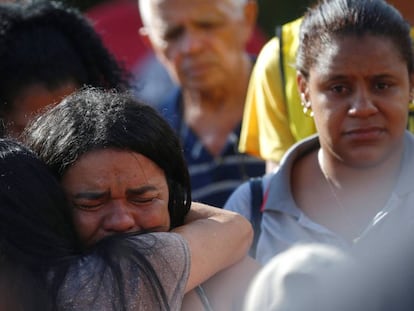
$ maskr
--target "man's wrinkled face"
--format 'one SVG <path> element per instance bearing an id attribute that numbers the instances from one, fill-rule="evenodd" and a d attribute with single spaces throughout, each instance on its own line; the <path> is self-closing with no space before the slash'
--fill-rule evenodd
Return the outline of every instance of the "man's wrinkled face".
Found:
<path id="1" fill-rule="evenodd" d="M 150 38 L 155 52 L 175 80 L 184 88 L 203 90 L 207 90 L 223 83 L 229 83 L 228 77 L 239 66 L 244 55 L 245 46 L 249 38 L 252 27 L 251 23 L 246 16 L 243 5 L 231 0 L 156 0 L 151 2 L 152 13 L 151 23 L 147 28 L 147 32 Z"/>

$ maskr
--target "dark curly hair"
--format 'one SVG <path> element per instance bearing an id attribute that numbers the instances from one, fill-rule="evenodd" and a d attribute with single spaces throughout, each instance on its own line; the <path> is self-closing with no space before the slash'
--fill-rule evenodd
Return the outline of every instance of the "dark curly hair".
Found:
<path id="1" fill-rule="evenodd" d="M 38 1 L 28 4 L 16 4 L 10 3 L 0 4 L 0 117 L 4 119 L 14 107 L 14 99 L 28 86 L 35 83 L 43 85 L 47 90 L 53 90 L 69 82 L 81 87 L 87 85 L 110 89 L 114 88 L 124 90 L 129 88 L 128 82 L 131 75 L 115 59 L 105 47 L 103 42 L 90 23 L 77 9 L 68 7 L 61 3 L 50 1 Z"/>

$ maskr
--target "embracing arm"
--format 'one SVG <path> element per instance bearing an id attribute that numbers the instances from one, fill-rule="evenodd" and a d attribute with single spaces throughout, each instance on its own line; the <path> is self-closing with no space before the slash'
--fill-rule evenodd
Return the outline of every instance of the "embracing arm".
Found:
<path id="1" fill-rule="evenodd" d="M 186 288 L 187 292 L 205 281 L 218 272 L 226 268 L 235 263 L 245 256 L 251 244 L 253 235 L 252 228 L 248 220 L 236 213 L 213 207 L 199 203 L 192 203 L 191 209 L 186 218 L 186 224 L 172 230 L 185 238 L 188 243 L 191 255 L 191 263 L 190 274 Z"/>

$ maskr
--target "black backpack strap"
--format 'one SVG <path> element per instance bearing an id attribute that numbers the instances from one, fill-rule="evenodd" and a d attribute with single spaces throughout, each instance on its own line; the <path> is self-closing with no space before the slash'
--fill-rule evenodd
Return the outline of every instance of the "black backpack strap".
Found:
<path id="1" fill-rule="evenodd" d="M 250 251 L 250 255 L 255 258 L 256 252 L 257 243 L 261 232 L 261 225 L 262 213 L 261 208 L 263 201 L 263 196 L 262 177 L 255 177 L 249 179 L 249 183 L 251 192 L 251 222 L 253 227 L 254 233 L 253 242 Z"/>
<path id="2" fill-rule="evenodd" d="M 410 132 L 414 132 L 414 110 L 410 109 L 409 110 L 407 124 L 407 130 L 412 131 Z"/>

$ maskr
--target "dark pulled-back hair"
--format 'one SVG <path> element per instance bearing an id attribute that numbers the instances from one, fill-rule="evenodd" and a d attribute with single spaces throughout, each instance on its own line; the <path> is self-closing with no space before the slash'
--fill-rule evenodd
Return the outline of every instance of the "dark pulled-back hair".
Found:
<path id="1" fill-rule="evenodd" d="M 396 9 L 385 1 L 381 0 L 320 0 L 316 5 L 308 10 L 301 25 L 300 32 L 300 42 L 297 54 L 296 67 L 306 79 L 309 75 L 310 68 L 314 66 L 321 51 L 327 47 L 333 39 L 344 36 L 357 36 L 370 35 L 382 37 L 391 41 L 407 65 L 408 73 L 413 73 L 413 50 L 410 35 L 410 26 Z"/>
<path id="2" fill-rule="evenodd" d="M 138 153 L 150 159 L 164 171 L 167 180 L 169 191 L 169 211 L 172 228 L 181 225 L 190 207 L 191 201 L 191 191 L 189 175 L 179 140 L 174 131 L 155 109 L 138 101 L 133 95 L 127 92 L 107 91 L 95 88 L 85 88 L 65 98 L 61 103 L 45 112 L 30 124 L 23 135 L 26 144 L 39 155 L 52 170 L 55 175 L 60 179 L 71 166 L 83 155 L 91 151 L 107 148 Z"/>
<path id="3" fill-rule="evenodd" d="M 0 4 L 0 113 L 4 114 L 12 110 L 14 100 L 24 88 L 34 83 L 40 83 L 48 89 L 53 90 L 69 82 L 74 83 L 80 87 L 86 85 L 108 88 L 128 89 L 129 74 L 120 65 L 105 47 L 101 39 L 87 19 L 76 9 L 67 7 L 61 3 L 50 1 L 36 1 L 30 4 L 20 4 L 6 3 Z"/>

